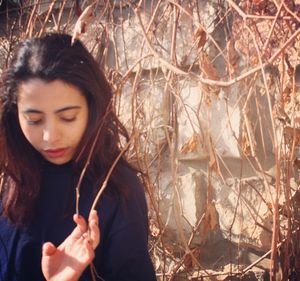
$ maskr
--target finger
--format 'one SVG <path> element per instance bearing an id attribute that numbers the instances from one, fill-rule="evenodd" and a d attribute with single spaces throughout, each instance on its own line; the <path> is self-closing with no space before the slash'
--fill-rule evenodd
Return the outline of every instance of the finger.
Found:
<path id="1" fill-rule="evenodd" d="M 93 224 L 98 226 L 99 225 L 99 221 L 98 217 L 97 212 L 96 210 L 92 210 L 89 215 L 89 226 Z"/>
<path id="2" fill-rule="evenodd" d="M 88 263 L 91 263 L 95 256 L 95 253 L 93 248 L 92 243 L 90 239 L 85 239 L 83 242 L 85 246 L 88 253 Z"/>
<path id="3" fill-rule="evenodd" d="M 57 248 L 50 242 L 45 242 L 47 243 L 44 243 L 42 250 L 43 257 L 44 256 L 51 256 L 56 252 Z"/>
<path id="4" fill-rule="evenodd" d="M 97 212 L 96 210 L 92 210 L 89 216 L 89 231 L 90 237 L 92 244 L 94 250 L 98 245 L 100 241 L 100 235 L 99 222 Z"/>
<path id="5" fill-rule="evenodd" d="M 77 214 L 76 213 L 73 217 L 74 222 L 77 224 L 76 228 L 74 230 L 71 235 L 75 238 L 77 239 L 81 237 L 83 233 L 85 233 L 87 230 L 87 224 L 84 218 L 81 216 Z"/>

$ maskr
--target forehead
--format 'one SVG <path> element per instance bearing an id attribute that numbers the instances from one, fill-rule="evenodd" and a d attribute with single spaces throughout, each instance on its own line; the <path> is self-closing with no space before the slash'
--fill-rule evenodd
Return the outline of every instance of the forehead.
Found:
<path id="1" fill-rule="evenodd" d="M 41 108 L 59 107 L 69 105 L 86 105 L 86 99 L 81 91 L 77 88 L 60 80 L 55 80 L 50 82 L 44 81 L 40 79 L 32 79 L 27 81 L 20 84 L 18 88 L 18 95 L 17 101 L 18 107 L 23 106 L 27 106 Z"/>

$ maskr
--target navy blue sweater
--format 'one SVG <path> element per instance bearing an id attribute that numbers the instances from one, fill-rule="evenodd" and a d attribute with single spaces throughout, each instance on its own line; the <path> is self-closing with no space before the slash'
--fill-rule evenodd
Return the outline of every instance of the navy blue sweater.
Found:
<path id="1" fill-rule="evenodd" d="M 76 180 L 73 175 L 71 164 L 67 164 L 58 166 L 47 162 L 44 166 L 40 194 L 32 223 L 25 227 L 17 227 L 9 222 L 4 218 L 0 218 L 0 281 L 37 281 L 44 280 L 41 270 L 41 252 L 43 243 L 49 241 L 58 246 L 73 231 L 75 224 L 72 218 L 75 211 L 75 190 Z M 126 199 L 122 199 L 114 192 L 104 192 L 97 207 L 101 236 L 100 243 L 96 250 L 96 255 L 93 263 L 99 276 L 106 281 L 132 281 L 136 280 L 147 281 L 156 280 L 155 275 L 147 247 L 148 237 L 148 230 L 147 207 L 143 190 L 135 173 L 124 167 L 124 181 L 129 183 Z M 79 205 L 80 214 L 87 218 L 95 195 L 92 182 L 86 179 L 82 182 Z M 88 267 L 79 280 L 91 280 L 90 271 Z"/>

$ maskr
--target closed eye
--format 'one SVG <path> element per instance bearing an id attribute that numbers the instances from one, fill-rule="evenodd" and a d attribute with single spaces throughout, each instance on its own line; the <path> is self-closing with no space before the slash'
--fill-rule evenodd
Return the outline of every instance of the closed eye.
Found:
<path id="1" fill-rule="evenodd" d="M 79 110 L 79 108 L 75 107 L 76 108 L 73 107 L 69 108 L 64 108 L 60 110 L 59 110 L 57 114 L 60 119 L 61 120 L 65 122 L 72 122 L 76 120 Z"/>
<path id="2" fill-rule="evenodd" d="M 42 119 L 38 119 L 40 120 L 26 120 L 27 124 L 30 125 L 37 125 L 41 123 L 42 123 Z"/>
<path id="3" fill-rule="evenodd" d="M 62 120 L 66 122 L 72 122 L 76 120 L 76 116 L 72 117 L 61 117 L 61 121 Z"/>
<path id="4" fill-rule="evenodd" d="M 36 113 L 28 113 L 26 114 L 27 113 L 23 114 L 24 117 L 27 123 L 27 124 L 32 125 L 37 125 L 41 123 L 42 123 L 43 119 L 41 115 L 42 114 Z"/>

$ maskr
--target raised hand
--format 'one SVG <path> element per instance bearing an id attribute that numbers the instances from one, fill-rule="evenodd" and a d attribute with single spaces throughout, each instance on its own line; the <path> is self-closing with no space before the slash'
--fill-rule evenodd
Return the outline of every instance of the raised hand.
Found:
<path id="1" fill-rule="evenodd" d="M 63 243 L 56 247 L 50 242 L 46 242 L 43 246 L 42 255 L 42 271 L 47 281 L 77 281 L 85 269 L 92 261 L 95 255 L 94 250 L 98 246 L 100 239 L 100 231 L 98 225 L 98 217 L 96 211 L 92 211 L 89 217 L 88 226 L 84 218 L 78 215 L 74 215 L 73 219 L 77 225 L 71 234 L 65 239 Z"/>

